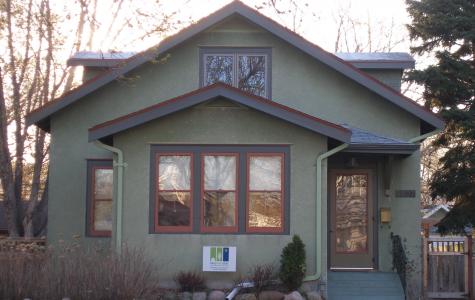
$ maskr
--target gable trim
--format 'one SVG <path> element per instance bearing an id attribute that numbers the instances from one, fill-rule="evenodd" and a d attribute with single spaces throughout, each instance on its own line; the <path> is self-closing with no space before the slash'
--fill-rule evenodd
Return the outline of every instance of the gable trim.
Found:
<path id="1" fill-rule="evenodd" d="M 218 97 L 223 97 L 272 116 L 279 118 L 293 124 L 332 138 L 345 143 L 349 143 L 351 138 L 351 131 L 341 126 L 315 117 L 270 100 L 247 93 L 235 88 L 222 83 L 217 83 L 211 85 L 140 110 L 120 117 L 97 125 L 89 129 L 89 141 L 93 141 L 111 136 L 115 134 L 151 121 L 171 114 Z"/>
<path id="2" fill-rule="evenodd" d="M 57 99 L 31 112 L 26 119 L 26 125 L 36 124 L 44 129 L 49 129 L 49 117 L 54 113 L 128 72 L 159 55 L 169 50 L 231 15 L 238 14 L 255 24 L 263 28 L 342 74 L 428 123 L 436 128 L 444 128 L 444 121 L 432 112 L 426 109 L 400 93 L 334 55 L 311 43 L 299 35 L 242 3 L 238 1 L 234 1 L 196 23 L 184 29 L 177 34 L 165 39 L 159 44 L 126 60 L 117 67 L 95 77 Z"/>

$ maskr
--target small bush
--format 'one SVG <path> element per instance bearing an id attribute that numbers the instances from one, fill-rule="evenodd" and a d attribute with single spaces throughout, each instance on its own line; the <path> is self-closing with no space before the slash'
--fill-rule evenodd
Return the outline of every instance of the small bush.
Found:
<path id="1" fill-rule="evenodd" d="M 72 246 L 64 244 L 57 249 L 48 249 L 42 252 L 38 251 L 0 251 L 0 299 L 20 300 L 25 298 L 38 299 L 61 299 L 65 297 L 72 299 L 110 300 L 147 299 L 155 299 L 159 289 L 155 265 L 146 259 L 141 250 L 124 248 L 121 254 L 101 249 L 85 249 L 77 244 Z"/>
<path id="2" fill-rule="evenodd" d="M 273 274 L 274 268 L 272 265 L 266 264 L 264 265 L 257 265 L 251 268 L 249 273 L 249 277 L 250 281 L 254 283 L 254 293 L 257 299 L 259 299 L 259 296 L 262 291 L 269 285 Z"/>
<path id="3" fill-rule="evenodd" d="M 305 246 L 304 244 L 298 235 L 294 235 L 292 240 L 283 250 L 281 256 L 281 264 L 280 268 L 279 277 L 283 283 L 290 291 L 298 289 L 301 285 L 306 271 L 306 259 Z"/>
<path id="4" fill-rule="evenodd" d="M 180 288 L 180 291 L 185 292 L 193 292 L 202 291 L 206 289 L 205 279 L 204 278 L 202 274 L 198 272 L 192 271 L 185 272 L 181 271 L 174 278 L 176 282 Z"/>

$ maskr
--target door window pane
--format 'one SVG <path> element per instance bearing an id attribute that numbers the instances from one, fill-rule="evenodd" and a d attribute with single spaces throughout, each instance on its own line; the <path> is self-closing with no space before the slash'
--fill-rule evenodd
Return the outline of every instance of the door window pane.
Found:
<path id="1" fill-rule="evenodd" d="M 221 82 L 225 83 L 229 85 L 233 85 L 233 55 L 207 55 L 204 57 L 205 63 L 205 85 L 210 85 L 217 82 Z"/>
<path id="2" fill-rule="evenodd" d="M 368 175 L 338 175 L 336 178 L 336 218 L 335 222 L 336 246 L 336 251 L 345 253 L 358 252 L 363 252 L 367 251 L 368 233 L 368 182 Z"/>
<path id="3" fill-rule="evenodd" d="M 266 94 L 265 85 L 266 87 L 266 56 L 240 55 L 238 58 L 238 88 L 250 93 L 260 96 L 264 97 Z"/>

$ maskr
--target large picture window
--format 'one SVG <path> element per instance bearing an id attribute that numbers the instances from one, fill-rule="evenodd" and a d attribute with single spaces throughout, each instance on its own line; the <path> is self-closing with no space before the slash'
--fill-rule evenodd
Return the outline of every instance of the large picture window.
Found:
<path id="1" fill-rule="evenodd" d="M 87 236 L 107 237 L 111 237 L 112 225 L 112 212 L 113 208 L 112 204 L 113 200 L 113 175 L 112 160 L 88 160 L 88 170 L 87 213 Z"/>
<path id="2" fill-rule="evenodd" d="M 253 234 L 257 233 L 268 234 L 289 234 L 289 200 L 290 151 L 288 146 L 254 146 L 202 145 L 152 145 L 151 190 L 151 232 L 160 233 L 216 233 Z"/>
<path id="3" fill-rule="evenodd" d="M 270 50 L 262 48 L 253 49 L 245 48 L 202 48 L 201 81 L 201 85 L 205 86 L 213 84 L 217 82 L 222 82 L 258 96 L 270 98 Z"/>

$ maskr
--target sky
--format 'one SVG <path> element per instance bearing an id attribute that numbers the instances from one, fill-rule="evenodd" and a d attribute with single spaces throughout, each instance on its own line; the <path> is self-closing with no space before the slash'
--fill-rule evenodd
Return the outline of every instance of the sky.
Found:
<path id="1" fill-rule="evenodd" d="M 391 51 L 409 51 L 409 43 L 406 38 L 407 34 L 405 26 L 409 21 L 404 0 L 294 0 L 300 8 L 298 16 L 303 20 L 296 30 L 299 34 L 329 51 L 334 52 L 335 37 L 337 33 L 338 15 L 343 11 L 353 19 L 360 22 L 371 23 L 373 30 L 373 39 L 375 40 L 389 33 L 389 28 L 393 26 L 393 41 L 402 41 Z M 196 21 L 211 13 L 230 2 L 229 0 L 161 0 L 159 9 L 165 13 L 178 12 L 174 21 L 181 20 L 183 25 L 190 20 Z M 126 43 L 132 37 L 137 35 L 137 28 L 131 27 L 123 29 L 122 39 L 112 45 L 106 42 L 108 33 L 103 30 L 98 30 L 92 50 L 107 51 L 112 49 L 126 51 L 140 51 L 154 45 L 158 42 L 157 37 L 149 38 L 142 40 L 137 40 L 132 43 Z M 293 30 L 292 14 L 278 14 L 273 10 L 264 8 L 259 11 Z M 98 11 L 104 23 L 111 17 L 111 0 L 98 0 Z M 147 7 L 157 9 L 155 5 L 156 0 L 143 0 L 134 2 L 147 12 Z M 296 9 L 288 4 L 289 0 L 276 0 L 277 8 L 283 11 Z M 260 6 L 263 1 L 247 0 L 241 1 L 252 7 Z M 127 17 L 127 12 L 137 7 L 121 7 L 123 19 Z M 366 31 L 361 24 L 357 24 L 360 30 Z M 117 45 L 121 45 L 120 49 L 116 49 Z"/>

